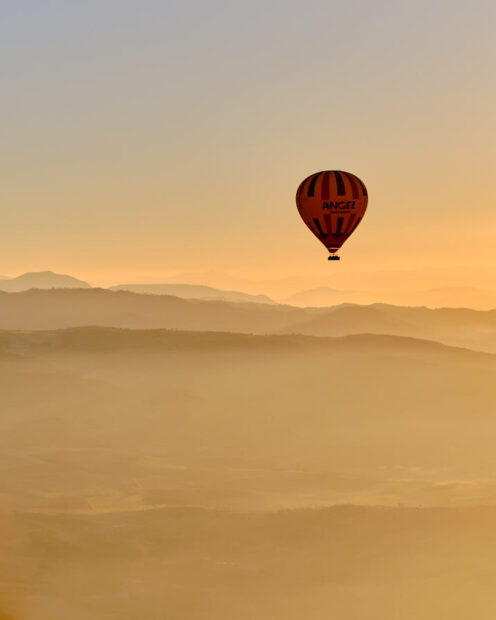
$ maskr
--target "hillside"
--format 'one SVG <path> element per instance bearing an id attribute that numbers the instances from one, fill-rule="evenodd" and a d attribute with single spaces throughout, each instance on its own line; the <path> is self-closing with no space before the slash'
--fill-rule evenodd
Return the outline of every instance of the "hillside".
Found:
<path id="1" fill-rule="evenodd" d="M 367 618 L 371 620 L 425 620 L 483 618 L 488 620 L 496 614 L 493 565 L 495 552 L 495 508 L 465 510 L 340 506 L 318 510 L 311 509 L 262 514 L 240 514 L 183 507 L 92 516 L 18 514 L 13 524 L 18 531 L 9 573 L 3 577 L 3 587 L 24 593 L 25 603 L 36 609 L 34 617 L 49 620 L 56 608 L 62 617 L 78 620 L 185 618 L 189 620 L 272 620 L 279 618 L 298 620 L 311 616 L 312 620 Z"/>
<path id="2" fill-rule="evenodd" d="M 295 321 L 307 316 L 306 310 L 289 307 L 265 304 L 237 303 L 218 301 L 188 300 L 173 296 L 136 294 L 126 291 L 112 291 L 104 289 L 85 290 L 63 290 L 43 291 L 33 290 L 15 294 L 0 293 L 0 329 L 54 329 L 73 326 L 94 325 L 134 328 L 168 328 L 212 331 L 273 332 L 288 327 Z"/>
<path id="3" fill-rule="evenodd" d="M 0 332 L 0 392 L 3 398 L 0 425 L 0 556 L 0 614 L 11 611 L 10 620 L 65 618 L 88 620 L 161 618 L 206 620 L 305 618 L 310 607 L 316 620 L 370 618 L 387 620 L 449 617 L 464 620 L 475 610 L 481 617 L 493 617 L 494 603 L 495 508 L 480 508 L 494 502 L 496 483 L 491 474 L 495 467 L 496 356 L 412 338 L 368 334 L 329 338 L 294 335 L 261 335 L 84 327 L 61 330 Z M 425 589 L 426 576 L 435 584 Z"/>
<path id="4" fill-rule="evenodd" d="M 0 332 L 0 387 L 4 409 L 0 429 L 0 481 L 4 508 L 89 512 L 128 509 L 159 505 L 200 505 L 213 508 L 262 509 L 343 503 L 421 503 L 427 506 L 448 500 L 463 505 L 490 499 L 495 488 L 486 473 L 496 464 L 493 446 L 496 356 L 443 346 L 435 343 L 388 336 L 352 336 L 326 339 L 297 336 L 254 336 L 239 334 L 125 330 L 102 328 L 82 328 L 49 332 Z"/>
<path id="5" fill-rule="evenodd" d="M 144 329 L 166 328 L 183 330 L 239 332 L 260 334 L 275 333 L 291 333 L 318 336 L 337 336 L 360 333 L 387 334 L 435 340 L 445 344 L 466 347 L 496 353 L 496 310 L 482 311 L 449 308 L 437 309 L 392 306 L 381 304 L 362 306 L 349 304 L 326 308 L 300 308 L 292 306 L 183 299 L 164 295 L 142 295 L 125 291 L 111 291 L 103 289 L 67 290 L 32 290 L 14 294 L 0 293 L 0 329 L 21 330 L 54 329 L 90 325 Z"/>

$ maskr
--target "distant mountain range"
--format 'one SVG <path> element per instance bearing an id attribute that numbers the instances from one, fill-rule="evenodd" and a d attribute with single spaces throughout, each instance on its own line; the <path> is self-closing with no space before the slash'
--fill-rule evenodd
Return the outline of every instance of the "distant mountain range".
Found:
<path id="1" fill-rule="evenodd" d="M 50 289 L 73 288 L 91 288 L 90 284 L 86 282 L 64 274 L 57 274 L 51 271 L 45 271 L 41 272 L 34 272 L 26 273 L 17 277 L 5 279 L 0 278 L 0 290 L 8 292 L 18 292 L 33 289 Z"/>
<path id="2" fill-rule="evenodd" d="M 364 333 L 395 335 L 429 339 L 447 344 L 496 353 L 496 310 L 482 311 L 463 309 L 431 309 L 419 307 L 402 307 L 380 304 L 365 306 L 346 304 L 328 308 L 299 308 L 293 306 L 182 299 L 178 297 L 163 295 L 146 295 L 123 291 L 112 291 L 103 289 L 32 290 L 18 293 L 0 293 L 0 329 L 28 330 L 61 328 L 93 325 L 141 329 L 160 328 L 201 331 L 237 332 L 259 334 L 298 334 L 318 336 L 339 336 Z"/>
<path id="3" fill-rule="evenodd" d="M 141 294 L 164 295 L 171 295 L 185 299 L 214 300 L 238 303 L 245 302 L 263 304 L 287 304 L 300 307 L 328 307 L 344 304 L 354 304 L 367 305 L 379 303 L 401 306 L 426 306 L 432 308 L 471 308 L 481 310 L 488 310 L 496 308 L 496 290 L 472 287 L 449 286 L 427 290 L 407 291 L 344 289 L 334 288 L 325 286 L 302 290 L 296 293 L 275 299 L 263 294 L 255 294 L 229 288 L 220 288 L 183 281 L 179 282 L 119 284 L 108 288 L 114 291 L 129 291 Z M 89 283 L 65 274 L 57 274 L 51 271 L 27 273 L 14 278 L 0 276 L 0 291 L 19 292 L 31 289 L 79 288 L 92 288 Z M 193 281 L 199 274 L 190 274 Z"/>
<path id="4" fill-rule="evenodd" d="M 171 295 L 187 299 L 221 300 L 235 302 L 247 302 L 273 304 L 276 302 L 264 295 L 253 295 L 237 291 L 222 290 L 207 286 L 187 284 L 122 284 L 116 286 L 110 287 L 110 290 L 122 290 L 145 294 L 164 295 Z"/>
<path id="5" fill-rule="evenodd" d="M 496 308 L 496 292 L 473 287 L 449 287 L 410 292 L 405 292 L 354 290 L 341 290 L 328 287 L 319 287 L 298 292 L 283 299 L 283 303 L 299 306 L 326 307 L 344 303 L 370 304 L 377 303 L 386 303 L 396 305 L 423 305 L 435 308 L 444 307 L 468 307 L 478 309 L 489 309 Z"/>
<path id="6" fill-rule="evenodd" d="M 473 265 L 465 262 L 449 267 L 437 267 L 433 265 L 423 268 L 408 269 L 370 270 L 348 269 L 346 261 L 343 256 L 343 262 L 339 269 L 329 269 L 330 265 L 326 264 L 324 269 L 315 264 L 316 270 L 297 273 L 283 278 L 266 277 L 262 274 L 255 280 L 238 277 L 231 274 L 213 271 L 193 272 L 186 272 L 166 277 L 163 283 L 180 283 L 199 284 L 227 290 L 238 290 L 253 294 L 265 293 L 277 301 L 285 300 L 296 292 L 322 287 L 326 287 L 347 293 L 352 291 L 379 293 L 383 292 L 420 291 L 447 288 L 454 290 L 460 287 L 465 287 L 467 283 L 480 290 L 494 291 L 496 287 L 496 268 L 492 266 Z M 371 301 L 389 301 L 375 296 Z M 414 305 L 423 305 L 424 301 L 417 299 Z M 468 306 L 468 302 L 461 302 L 460 306 Z M 349 298 L 345 301 L 353 302 L 358 300 Z M 389 300 L 390 303 L 405 303 Z"/>
<path id="7" fill-rule="evenodd" d="M 110 290 L 124 290 L 143 294 L 164 295 L 172 295 L 188 299 L 221 300 L 231 302 L 245 302 L 271 304 L 276 303 L 266 295 L 256 295 L 230 290 L 222 290 L 207 286 L 188 284 L 121 284 L 110 288 Z M 11 292 L 18 292 L 36 289 L 92 288 L 89 283 L 65 274 L 57 274 L 51 271 L 25 273 L 17 277 L 11 278 L 4 276 L 0 276 L 0 291 Z"/>

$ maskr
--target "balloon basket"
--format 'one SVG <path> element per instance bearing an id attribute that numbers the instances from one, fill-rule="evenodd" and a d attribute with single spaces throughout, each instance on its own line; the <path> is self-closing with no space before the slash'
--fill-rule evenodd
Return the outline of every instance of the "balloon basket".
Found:
<path id="1" fill-rule="evenodd" d="M 340 257 L 336 255 L 330 255 L 328 258 L 329 261 L 339 261 L 340 259 Z"/>

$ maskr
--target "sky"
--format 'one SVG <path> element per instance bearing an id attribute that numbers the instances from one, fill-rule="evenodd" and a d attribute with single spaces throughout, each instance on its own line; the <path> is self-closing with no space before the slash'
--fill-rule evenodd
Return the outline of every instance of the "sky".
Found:
<path id="1" fill-rule="evenodd" d="M 294 0 L 209 0 L 4 0 L 0 2 L 0 72 L 2 84 L 0 138 L 1 275 L 46 269 L 72 274 L 97 283 L 160 281 L 170 274 L 216 271 L 252 279 L 306 277 L 328 284 L 336 271 L 369 274 L 385 270 L 452 269 L 469 265 L 475 273 L 495 269 L 496 220 L 494 190 L 496 167 L 496 37 L 496 3 L 490 1 Z M 353 171 L 367 184 L 370 200 L 365 220 L 341 251 L 341 263 L 328 263 L 326 250 L 310 233 L 298 216 L 293 195 L 301 179 L 323 168 Z"/>

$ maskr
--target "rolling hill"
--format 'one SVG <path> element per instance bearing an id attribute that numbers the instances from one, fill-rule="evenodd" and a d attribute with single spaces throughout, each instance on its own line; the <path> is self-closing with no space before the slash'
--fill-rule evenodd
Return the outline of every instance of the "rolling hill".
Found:
<path id="1" fill-rule="evenodd" d="M 296 335 L 260 335 L 164 330 L 133 330 L 104 327 L 82 327 L 62 330 L 0 332 L 0 392 L 3 398 L 0 425 L 0 609 L 12 620 L 61 617 L 76 620 L 163 618 L 199 620 L 302 618 L 327 618 L 393 620 L 491 618 L 496 611 L 494 600 L 495 509 L 480 507 L 494 502 L 496 494 L 494 437 L 496 433 L 496 356 L 417 339 L 378 335 L 355 335 L 328 338 Z M 45 291 L 49 299 L 71 293 L 88 293 L 120 299 L 121 294 L 105 291 Z M 182 308 L 191 303 L 171 297 Z"/>
<path id="2" fill-rule="evenodd" d="M 199 505 L 211 508 L 270 509 L 345 503 L 420 503 L 431 505 L 449 500 L 461 505 L 487 501 L 496 490 L 496 484 L 486 476 L 496 464 L 493 446 L 496 356 L 409 338 L 367 335 L 328 338 L 146 330 L 91 327 L 52 331 L 0 333 L 0 390 L 2 394 L 2 420 L 0 424 L 0 483 L 3 506 L 17 509 L 88 512 L 144 508 L 159 505 Z"/>
<path id="3" fill-rule="evenodd" d="M 238 332 L 259 334 L 276 333 L 291 333 L 318 336 L 338 336 L 361 333 L 387 334 L 428 339 L 451 345 L 473 348 L 483 351 L 496 352 L 496 310 L 480 311 L 465 309 L 435 309 L 393 306 L 382 304 L 363 306 L 348 304 L 327 308 L 298 308 L 293 306 L 182 299 L 178 297 L 162 295 L 142 295 L 125 291 L 111 291 L 103 289 L 32 290 L 18 293 L 0 293 L 0 329 L 28 330 L 51 329 L 91 325 L 140 329 L 164 328 L 181 330 Z"/>

